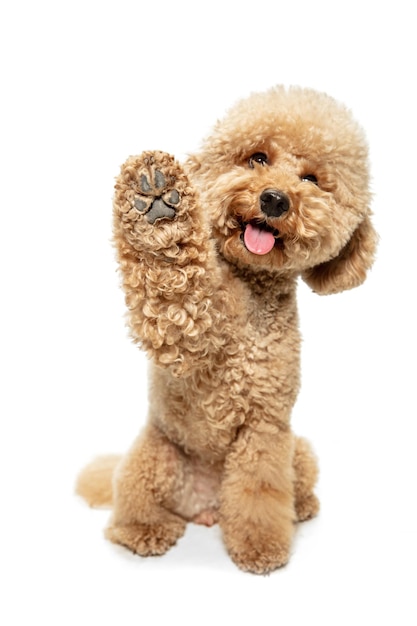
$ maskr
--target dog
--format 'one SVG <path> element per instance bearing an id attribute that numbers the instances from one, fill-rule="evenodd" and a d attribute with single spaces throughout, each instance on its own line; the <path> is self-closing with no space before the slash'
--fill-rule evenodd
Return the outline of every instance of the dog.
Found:
<path id="1" fill-rule="evenodd" d="M 219 524 L 229 556 L 243 571 L 266 574 L 288 562 L 296 522 L 314 517 L 320 508 L 314 489 L 318 473 L 316 458 L 307 441 L 293 434 L 289 420 L 300 386 L 300 345 L 296 301 L 297 278 L 301 277 L 317 294 L 332 294 L 361 285 L 374 261 L 377 237 L 371 221 L 367 141 L 348 109 L 327 95 L 307 88 L 278 86 L 264 93 L 256 93 L 238 103 L 218 122 L 198 153 L 190 156 L 181 166 L 171 155 L 154 150 L 127 159 L 116 181 L 114 203 L 114 238 L 133 340 L 150 356 L 149 415 L 147 426 L 123 457 L 100 457 L 84 469 L 78 479 L 77 490 L 92 506 L 112 506 L 112 516 L 106 531 L 107 538 L 142 556 L 164 554 L 183 534 L 187 523 Z"/>

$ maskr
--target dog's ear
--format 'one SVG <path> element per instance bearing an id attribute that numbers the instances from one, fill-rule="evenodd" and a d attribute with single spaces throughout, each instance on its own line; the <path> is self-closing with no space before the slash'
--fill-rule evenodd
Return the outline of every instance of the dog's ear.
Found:
<path id="1" fill-rule="evenodd" d="M 353 233 L 351 238 L 336 258 L 305 271 L 302 275 L 303 280 L 317 293 L 321 295 L 333 294 L 356 287 L 364 282 L 368 270 L 372 265 L 374 258 L 378 238 L 369 217 L 365 218 Z"/>

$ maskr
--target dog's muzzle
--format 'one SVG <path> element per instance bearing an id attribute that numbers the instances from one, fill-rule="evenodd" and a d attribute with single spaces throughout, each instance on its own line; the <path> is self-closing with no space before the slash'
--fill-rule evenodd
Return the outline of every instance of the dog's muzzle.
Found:
<path id="1" fill-rule="evenodd" d="M 260 196 L 260 208 L 265 215 L 269 217 L 280 217 L 290 209 L 290 201 L 287 195 L 282 191 L 275 189 L 265 189 Z"/>

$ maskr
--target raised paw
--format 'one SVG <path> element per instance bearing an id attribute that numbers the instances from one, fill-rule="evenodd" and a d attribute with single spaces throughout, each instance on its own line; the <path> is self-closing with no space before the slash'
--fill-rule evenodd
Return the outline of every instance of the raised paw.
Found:
<path id="1" fill-rule="evenodd" d="M 133 205 L 140 213 L 144 213 L 146 219 L 149 223 L 153 224 L 156 220 L 166 218 L 171 219 L 176 215 L 176 210 L 180 204 L 180 195 L 176 188 L 168 188 L 175 183 L 175 179 L 172 175 L 168 181 L 163 172 L 156 167 L 154 158 L 150 156 L 145 162 L 147 169 L 139 174 L 139 193 L 135 195 Z"/>
<path id="2" fill-rule="evenodd" d="M 179 180 L 181 174 L 172 157 L 164 153 L 157 152 L 153 153 L 145 153 L 138 157 L 132 157 L 124 164 L 119 181 L 121 185 L 124 198 L 129 204 L 123 208 L 143 215 L 149 224 L 153 224 L 158 220 L 166 218 L 173 219 L 181 205 L 181 196 L 176 184 L 180 187 L 184 185 L 184 181 Z M 130 214 L 131 219 L 134 214 Z"/>
<path id="3" fill-rule="evenodd" d="M 116 191 L 114 205 L 117 229 L 121 228 L 124 237 L 136 249 L 150 247 L 165 248 L 183 239 L 191 230 L 190 214 L 195 206 L 194 195 L 184 171 L 171 155 L 161 152 L 146 152 L 139 156 L 130 157 L 123 165 L 115 187 Z"/>

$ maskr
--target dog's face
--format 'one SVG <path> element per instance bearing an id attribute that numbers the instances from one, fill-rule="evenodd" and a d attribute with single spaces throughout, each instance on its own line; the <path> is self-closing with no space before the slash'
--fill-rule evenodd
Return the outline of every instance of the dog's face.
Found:
<path id="1" fill-rule="evenodd" d="M 353 286 L 364 280 L 350 278 L 343 286 L 318 286 L 316 277 L 319 272 L 321 283 L 327 276 L 330 262 L 333 275 L 337 270 L 335 261 L 339 256 L 344 262 L 354 249 L 356 257 L 364 256 L 363 244 L 367 241 L 369 259 L 362 271 L 356 262 L 356 271 L 363 274 L 372 262 L 375 238 L 369 219 L 369 182 L 366 143 L 362 133 L 347 110 L 326 95 L 309 90 L 277 88 L 264 94 L 256 94 L 236 106 L 223 121 L 217 124 L 213 134 L 206 142 L 201 153 L 190 160 L 190 171 L 201 191 L 201 201 L 209 212 L 220 252 L 226 260 L 238 266 L 277 271 L 301 273 L 319 291 L 325 293 Z M 363 246 L 357 251 L 356 240 Z"/>

